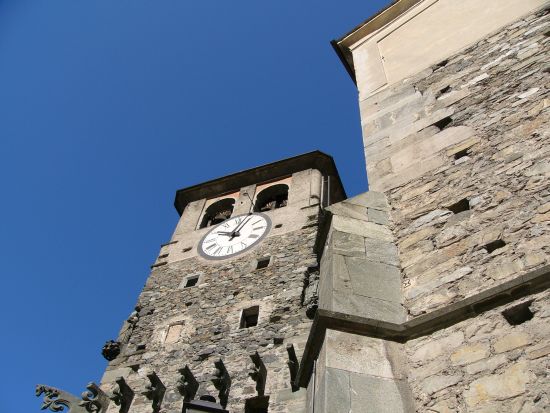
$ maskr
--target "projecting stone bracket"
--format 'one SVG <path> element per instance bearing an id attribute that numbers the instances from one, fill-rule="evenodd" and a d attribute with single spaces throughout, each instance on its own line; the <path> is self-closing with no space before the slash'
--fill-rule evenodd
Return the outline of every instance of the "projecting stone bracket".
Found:
<path id="1" fill-rule="evenodd" d="M 115 385 L 109 398 L 116 404 L 114 405 L 120 406 L 119 413 L 128 413 L 134 396 L 133 390 L 128 386 L 123 377 L 118 377 L 115 381 Z"/>
<path id="2" fill-rule="evenodd" d="M 161 405 L 166 389 L 164 385 L 154 371 L 147 374 L 150 384 L 146 385 L 145 390 L 141 394 L 143 395 L 152 402 L 153 413 L 159 413 Z"/>
<path id="3" fill-rule="evenodd" d="M 211 381 L 219 392 L 218 395 L 220 403 L 224 408 L 227 406 L 231 384 L 231 378 L 222 360 L 220 359 L 215 362 L 215 371 L 214 376 Z"/>
<path id="4" fill-rule="evenodd" d="M 195 396 L 199 388 L 199 383 L 195 378 L 193 374 L 187 365 L 177 371 L 181 374 L 176 386 L 178 391 L 184 398 L 184 402 L 188 402 L 195 398 Z"/>
<path id="5" fill-rule="evenodd" d="M 257 351 L 249 356 L 253 363 L 249 368 L 249 375 L 256 383 L 256 389 L 258 396 L 264 396 L 265 390 L 265 385 L 267 377 L 267 370 L 258 352 Z"/>

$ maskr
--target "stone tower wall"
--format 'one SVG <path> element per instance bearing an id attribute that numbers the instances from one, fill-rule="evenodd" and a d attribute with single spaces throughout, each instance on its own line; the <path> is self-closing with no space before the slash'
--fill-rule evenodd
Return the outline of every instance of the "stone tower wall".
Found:
<path id="1" fill-rule="evenodd" d="M 358 83 L 370 191 L 327 208 L 331 218 L 321 261 L 319 310 L 308 340 L 301 367 L 301 381 L 308 386 L 310 412 L 470 412 L 542 412 L 550 409 L 547 391 L 549 358 L 548 297 L 550 276 L 550 196 L 548 65 L 549 12 L 544 8 L 519 19 L 433 66 L 374 92 L 372 59 L 361 60 L 361 51 L 369 48 L 369 39 L 354 38 L 353 61 Z M 387 35 L 406 18 L 416 19 L 413 8 L 373 34 L 370 45 L 381 47 L 375 36 Z M 370 222 L 372 209 L 387 214 L 387 221 Z M 420 42 L 415 58 L 419 62 L 428 47 Z M 486 6 L 481 3 L 463 2 L 471 5 L 470 14 Z M 370 24 L 376 25 L 376 18 L 350 34 L 352 38 Z M 425 28 L 421 40 L 429 40 Z M 438 2 L 424 1 L 423 6 Z"/>
<path id="2" fill-rule="evenodd" d="M 321 173 L 311 168 L 273 181 L 269 185 L 283 181 L 289 185 L 289 199 L 286 207 L 264 212 L 272 220 L 272 230 L 258 246 L 234 258 L 209 262 L 196 254 L 198 241 L 213 227 L 197 229 L 204 207 L 213 200 L 201 200 L 189 203 L 183 212 L 172 240 L 163 246 L 137 303 L 139 310 L 138 319 L 128 339 L 128 321 L 124 325 L 118 340 L 124 342 L 121 354 L 109 364 L 102 380 L 102 389 L 109 391 L 117 377 L 122 376 L 135 393 L 130 413 L 151 413 L 151 400 L 141 393 L 149 383 L 147 373 L 153 370 L 167 388 L 161 406 L 161 412 L 182 412 L 183 397 L 176 389 L 181 374 L 177 371 L 187 365 L 201 385 L 197 395 L 210 394 L 218 399 L 218 392 L 211 381 L 215 370 L 214 362 L 222 358 L 232 380 L 227 408 L 230 412 L 244 412 L 245 400 L 256 396 L 255 383 L 249 375 L 252 362 L 250 355 L 258 351 L 267 370 L 265 393 L 269 398 L 269 412 L 296 413 L 305 410 L 305 390 L 292 387 L 287 345 L 293 344 L 297 355 L 301 355 L 311 324 L 311 314 L 306 314 L 308 304 L 315 304 L 318 263 L 314 248 L 317 236 L 320 205 Z M 253 198 L 265 185 L 258 188 L 253 184 L 230 193 L 238 200 L 233 215 L 249 212 L 251 205 L 245 191 Z M 259 317 L 257 327 L 240 328 L 242 310 L 259 305 Z M 197 285 L 185 288 L 188 276 L 199 276 Z M 267 268 L 257 269 L 258 259 L 270 258 Z M 109 413 L 118 411 L 118 407 L 111 403 Z"/>
<path id="3" fill-rule="evenodd" d="M 493 294 L 513 282 L 520 287 L 526 275 L 550 264 L 550 195 L 548 65 L 548 17 L 546 9 L 525 17 L 438 64 L 396 84 L 361 102 L 366 155 L 370 188 L 386 193 L 391 210 L 391 218 L 402 271 L 402 290 L 404 307 L 412 324 L 417 317 L 438 314 L 444 319 L 445 314 L 473 297 Z M 540 293 L 516 300 L 504 300 L 503 305 L 443 329 L 407 341 L 408 377 L 417 411 L 452 412 L 477 412 L 502 411 L 541 412 L 550 407 L 547 393 L 549 353 L 548 293 Z M 506 309 L 520 306 L 525 302 L 533 318 L 512 326 L 502 315 Z"/>
<path id="4" fill-rule="evenodd" d="M 372 189 L 384 190 L 388 197 L 403 270 L 404 296 L 407 309 L 414 316 L 439 308 L 550 262 L 550 235 L 548 224 L 550 217 L 549 154 L 548 43 L 548 16 L 543 12 L 525 18 L 490 36 L 444 62 L 400 83 L 362 103 L 364 119 L 369 119 L 365 136 L 369 182 Z M 489 253 L 484 246 L 500 239 L 505 246 Z M 465 199 L 467 210 L 454 213 L 451 206 Z M 367 108 L 378 111 L 367 115 Z"/>

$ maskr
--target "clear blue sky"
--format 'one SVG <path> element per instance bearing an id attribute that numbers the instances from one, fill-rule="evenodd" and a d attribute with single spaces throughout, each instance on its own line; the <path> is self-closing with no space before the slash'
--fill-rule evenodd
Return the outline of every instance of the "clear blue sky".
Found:
<path id="1" fill-rule="evenodd" d="M 388 0 L 335 2 L 314 0 L 241 1 L 165 0 L 0 0 L 0 141 L 2 293 L 0 306 L 2 366 L 1 384 L 10 393 L 0 399 L 0 412 L 13 413 L 39 412 L 39 400 L 34 397 L 34 385 L 41 382 L 79 394 L 88 381 L 98 381 L 106 364 L 100 353 L 105 340 L 115 338 L 122 322 L 132 309 L 162 242 L 167 242 L 178 217 L 172 204 L 176 189 L 318 148 L 334 156 L 349 196 L 365 191 L 367 185 L 362 149 L 356 90 L 329 43 L 383 7 Z"/>

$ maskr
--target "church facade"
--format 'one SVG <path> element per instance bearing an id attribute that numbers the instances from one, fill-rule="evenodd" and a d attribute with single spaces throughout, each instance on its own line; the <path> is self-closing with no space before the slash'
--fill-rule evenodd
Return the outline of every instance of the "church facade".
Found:
<path id="1" fill-rule="evenodd" d="M 318 152 L 308 153 L 179 190 L 174 204 L 181 217 L 169 242 L 163 245 L 133 312 L 123 324 L 118 338 L 106 343 L 102 353 L 109 362 L 100 384 L 91 384 L 81 398 L 41 384 L 36 394 L 44 398 L 43 408 L 56 411 L 116 413 L 235 412 L 255 413 L 424 412 L 541 412 L 550 410 L 549 378 L 550 356 L 550 169 L 548 76 L 549 2 L 542 0 L 398 0 L 331 44 L 357 86 L 370 191 L 348 199 L 331 156 Z"/>

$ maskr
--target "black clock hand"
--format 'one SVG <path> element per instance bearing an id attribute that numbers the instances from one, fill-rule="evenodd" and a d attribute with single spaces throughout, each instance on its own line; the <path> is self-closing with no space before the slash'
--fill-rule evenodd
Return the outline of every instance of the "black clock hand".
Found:
<path id="1" fill-rule="evenodd" d="M 240 235 L 239 230 L 242 229 L 242 228 L 251 217 L 246 217 L 236 228 L 232 233 L 231 239 L 232 238 L 233 238 Z"/>

